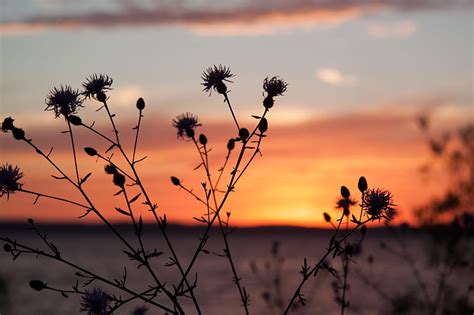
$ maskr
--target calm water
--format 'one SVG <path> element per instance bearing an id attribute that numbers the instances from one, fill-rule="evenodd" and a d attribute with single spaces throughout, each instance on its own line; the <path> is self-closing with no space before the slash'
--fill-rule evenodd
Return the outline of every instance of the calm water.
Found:
<path id="1" fill-rule="evenodd" d="M 281 291 L 283 300 L 287 301 L 300 279 L 299 272 L 304 256 L 312 263 L 323 254 L 329 238 L 328 231 L 273 229 L 236 230 L 230 237 L 231 248 L 244 285 L 251 296 L 251 314 L 277 314 L 276 310 L 269 307 L 262 297 L 263 292 L 272 290 L 272 280 L 275 274 L 271 269 L 257 274 L 252 271 L 251 264 L 255 263 L 260 270 L 267 270 L 273 240 L 281 243 L 280 253 L 284 258 L 281 271 Z M 75 283 L 74 270 L 57 263 L 26 255 L 13 262 L 3 251 L 0 255 L 0 274 L 7 289 L 7 305 L 0 305 L 0 314 L 5 315 L 60 314 L 79 314 L 79 299 L 75 296 L 66 299 L 51 291 L 36 292 L 29 288 L 28 283 L 31 279 L 41 279 L 55 287 L 69 289 Z M 351 264 L 349 280 L 351 287 L 348 295 L 351 305 L 347 314 L 385 314 L 385 305 L 383 299 L 363 283 L 358 274 L 362 273 L 370 276 L 372 280 L 379 281 L 386 292 L 399 293 L 415 285 L 412 274 L 400 259 L 380 248 L 380 241 L 395 245 L 394 237 L 386 231 L 369 231 L 362 254 Z M 87 267 L 106 277 L 121 279 L 124 263 L 129 270 L 128 285 L 133 288 L 147 288 L 143 285 L 151 281 L 143 268 L 138 270 L 125 257 L 114 236 L 94 229 L 52 230 L 47 237 L 56 243 L 65 258 Z M 196 266 L 198 277 L 197 297 L 205 314 L 243 314 L 236 287 L 231 284 L 232 277 L 227 260 L 213 255 L 201 255 Z M 294 314 L 339 314 L 340 310 L 334 301 L 334 295 L 331 285 L 332 279 L 327 272 L 321 272 L 318 277 L 309 281 L 303 292 L 309 301 L 306 307 Z M 196 230 L 181 229 L 170 234 L 179 254 L 187 263 L 198 242 Z M 424 248 L 427 238 L 412 232 L 408 238 L 410 252 L 419 267 L 423 267 L 426 260 Z M 177 276 L 172 267 L 162 267 L 168 256 L 166 252 L 154 262 L 159 276 L 170 284 Z M 4 233 L 27 243 L 40 245 L 32 232 L 15 229 Z M 221 236 L 213 232 L 206 248 L 217 253 L 222 252 L 223 245 Z M 152 243 L 161 251 L 165 246 L 158 234 L 148 233 L 144 242 L 150 247 Z M 460 287 L 467 283 L 468 276 L 450 275 L 449 281 Z M 425 268 L 423 275 L 429 287 L 437 279 L 431 271 Z M 137 304 L 130 303 L 115 314 L 129 314 L 132 307 Z M 369 254 L 376 258 L 372 266 L 367 261 Z M 146 314 L 162 314 L 162 312 L 153 310 Z M 126 237 L 133 241 L 133 236 L 129 232 Z M 335 260 L 334 266 L 339 266 L 339 260 Z"/>

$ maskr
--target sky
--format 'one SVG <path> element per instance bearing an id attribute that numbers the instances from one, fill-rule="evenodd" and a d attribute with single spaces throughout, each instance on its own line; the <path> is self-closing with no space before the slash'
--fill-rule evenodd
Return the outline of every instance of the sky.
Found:
<path id="1" fill-rule="evenodd" d="M 473 103 L 473 6 L 471 1 L 424 0 L 354 1 L 301 0 L 287 1 L 215 1 L 39 0 L 3 0 L 0 5 L 0 118 L 12 117 L 45 152 L 54 147 L 51 157 L 67 170 L 72 171 L 71 147 L 66 135 L 61 133 L 66 127 L 63 120 L 44 110 L 46 96 L 52 88 L 67 84 L 79 89 L 86 77 L 94 73 L 104 73 L 115 79 L 109 100 L 128 150 L 133 146 L 133 129 L 137 119 L 136 98 L 143 97 L 146 102 L 139 153 L 147 158 L 138 167 L 153 199 L 173 222 L 190 224 L 206 210 L 196 200 L 170 183 L 169 176 L 176 176 L 196 192 L 202 194 L 200 182 L 206 177 L 202 169 L 193 170 L 200 162 L 192 143 L 177 138 L 171 122 L 174 117 L 187 111 L 197 115 L 203 125 L 197 131 L 206 134 L 213 150 L 210 154 L 212 173 L 216 177 L 224 158 L 226 141 L 236 134 L 232 119 L 221 95 L 202 92 L 201 74 L 209 65 L 220 64 L 230 67 L 235 76 L 229 86 L 229 96 L 240 122 L 249 128 L 256 122 L 250 116 L 262 112 L 262 82 L 265 77 L 278 75 L 288 83 L 288 90 L 270 111 L 268 136 L 262 145 L 262 157 L 258 157 L 229 200 L 227 211 L 232 211 L 231 223 L 250 226 L 271 224 L 324 226 L 322 213 L 339 214 L 334 208 L 341 184 L 348 186 L 357 200 L 357 179 L 364 174 L 370 186 L 390 189 L 401 214 L 396 222 L 412 221 L 412 210 L 443 190 L 442 176 L 428 179 L 420 175 L 419 168 L 431 159 L 425 138 L 417 127 L 416 117 L 430 115 L 434 132 L 441 132 L 474 122 Z M 0 138 L 0 162 L 18 165 L 24 173 L 23 188 L 82 201 L 79 194 L 51 177 L 55 171 L 24 144 L 14 141 L 10 135 L 2 134 Z M 50 222 L 77 222 L 82 210 L 43 199 L 33 206 L 34 197 L 19 193 L 0 199 L 0 220 L 22 220 L 31 217 Z M 123 220 L 113 209 L 124 200 L 111 196 L 116 190 L 103 171 L 103 163 L 79 152 L 80 173 L 95 172 L 86 187 L 108 218 L 113 221 Z M 104 132 L 112 133 L 98 102 L 88 101 L 78 115 Z M 77 130 L 78 146 L 93 146 L 104 152 L 107 145 L 83 130 Z M 96 223 L 92 214 L 81 220 Z M 146 219 L 150 214 L 141 208 Z"/>

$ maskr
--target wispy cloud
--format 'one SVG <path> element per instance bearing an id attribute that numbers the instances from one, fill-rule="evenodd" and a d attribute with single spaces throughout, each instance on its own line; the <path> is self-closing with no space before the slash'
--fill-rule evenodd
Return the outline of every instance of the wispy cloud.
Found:
<path id="1" fill-rule="evenodd" d="M 428 9 L 437 9 L 457 7 L 472 7 L 472 2 L 460 0 L 441 0 L 437 1 L 423 0 L 390 0 L 386 1 L 370 0 L 355 1 L 351 0 L 332 1 L 328 0 L 318 1 L 305 0 L 283 1 L 273 1 L 270 5 L 267 1 L 259 0 L 237 3 L 232 5 L 192 5 L 184 1 L 170 5 L 168 1 L 156 1 L 150 6 L 143 6 L 136 1 L 112 1 L 118 8 L 107 10 L 96 8 L 89 8 L 78 13 L 46 14 L 37 15 L 16 19 L 12 17 L 0 23 L 0 34 L 5 36 L 32 33 L 49 29 L 69 30 L 83 28 L 93 28 L 97 29 L 119 27 L 168 26 L 180 26 L 202 35 L 259 35 L 290 31 L 296 29 L 311 29 L 319 25 L 336 25 L 366 14 L 379 12 L 388 9 L 402 10 L 406 11 Z M 374 30 L 375 33 L 387 33 L 387 31 Z M 407 32 L 406 27 L 396 32 Z"/>
<path id="2" fill-rule="evenodd" d="M 406 38 L 412 36 L 417 30 L 417 24 L 412 21 L 401 21 L 394 23 L 373 23 L 368 26 L 367 31 L 370 36 L 380 38 Z"/>
<path id="3" fill-rule="evenodd" d="M 316 78 L 322 82 L 332 85 L 339 86 L 355 86 L 358 84 L 358 80 L 355 76 L 341 73 L 340 71 L 334 68 L 321 68 L 316 70 L 315 74 Z"/>

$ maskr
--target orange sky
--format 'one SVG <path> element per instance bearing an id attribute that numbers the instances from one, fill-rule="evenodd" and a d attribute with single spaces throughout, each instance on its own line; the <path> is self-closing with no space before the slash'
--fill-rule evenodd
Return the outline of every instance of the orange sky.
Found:
<path id="1" fill-rule="evenodd" d="M 412 207 L 421 204 L 442 188 L 435 183 L 423 182 L 418 170 L 430 157 L 423 138 L 417 129 L 414 117 L 410 115 L 370 113 L 308 119 L 288 124 L 272 124 L 272 116 L 270 112 L 268 136 L 262 146 L 263 157 L 257 159 L 231 196 L 224 211 L 232 211 L 232 223 L 242 226 L 281 224 L 287 225 L 326 226 L 322 219 L 322 213 L 326 211 L 334 216 L 338 213 L 334 208 L 341 184 L 348 186 L 357 200 L 357 181 L 360 175 L 366 176 L 370 187 L 386 188 L 392 191 L 401 214 L 399 220 L 409 220 Z M 171 126 L 171 118 L 165 120 L 161 115 L 145 115 L 142 138 L 139 148 L 140 155 L 149 157 L 138 166 L 143 180 L 150 195 L 159 206 L 160 213 L 165 212 L 173 223 L 193 223 L 192 217 L 205 213 L 205 208 L 185 192 L 172 185 L 169 179 L 172 175 L 180 178 L 187 187 L 193 188 L 196 193 L 202 196 L 200 182 L 205 179 L 203 169 L 192 171 L 199 163 L 199 158 L 192 143 L 177 139 L 175 131 Z M 0 146 L 6 149 L 2 155 L 2 161 L 17 164 L 25 174 L 23 188 L 72 199 L 81 203 L 81 196 L 62 181 L 55 180 L 50 175 L 57 175 L 50 166 L 23 143 L 13 140 L 11 136 L 3 134 L 0 138 Z M 0 203 L 0 220 L 22 220 L 29 217 L 44 221 L 66 221 L 77 222 L 77 217 L 82 214 L 82 209 L 41 198 L 37 205 L 33 206 L 34 196 L 19 193 L 10 196 L 9 202 L 3 197 Z M 94 174 L 84 187 L 105 215 L 112 221 L 127 219 L 115 212 L 113 207 L 124 205 L 122 196 L 111 196 L 118 189 L 112 185 L 110 176 L 104 173 L 102 161 L 97 162 L 79 149 L 80 172 L 83 176 L 91 170 Z M 54 144 L 52 158 L 60 165 L 71 171 L 72 161 L 67 135 L 59 133 L 64 129 L 60 118 L 52 124 L 29 127 L 23 126 L 30 138 L 46 151 Z M 227 139 L 233 136 L 235 126 L 217 121 L 206 123 L 205 118 L 198 132 L 206 133 L 211 147 L 210 162 L 215 177 L 223 161 Z M 87 132 L 78 132 L 78 147 L 91 146 L 102 152 L 109 146 Z M 132 142 L 131 123 L 118 119 L 122 130 L 121 134 L 129 149 Z M 134 203 L 146 218 L 151 216 L 144 206 Z M 84 221 L 96 222 L 95 214 L 90 214 Z M 249 120 L 245 125 L 249 127 L 253 121 Z M 107 128 L 97 127 L 107 132 Z"/>

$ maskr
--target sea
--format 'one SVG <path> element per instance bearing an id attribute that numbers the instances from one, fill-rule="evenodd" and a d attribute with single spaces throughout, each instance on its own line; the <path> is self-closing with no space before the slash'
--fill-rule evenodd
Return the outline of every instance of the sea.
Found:
<path id="1" fill-rule="evenodd" d="M 328 230 L 288 227 L 258 227 L 237 229 L 228 236 L 232 256 L 242 285 L 250 296 L 249 314 L 281 314 L 302 278 L 300 272 L 305 261 L 308 266 L 312 266 L 325 254 L 333 231 Z M 378 228 L 370 229 L 348 264 L 346 299 L 349 303 L 343 314 L 390 314 L 392 298 L 409 294 L 419 295 L 421 291 L 412 268 L 417 268 L 429 294 L 434 295 L 439 281 L 440 271 L 430 263 L 429 247 L 433 245 L 429 237 L 421 231 Z M 84 278 L 76 276 L 77 270 L 60 262 L 32 254 L 22 254 L 14 261 L 9 253 L 0 251 L 0 315 L 67 315 L 88 314 L 81 311 L 81 295 L 71 293 L 66 298 L 59 293 L 50 290 L 34 291 L 29 286 L 30 280 L 42 280 L 50 287 L 70 291 L 77 281 L 79 290 L 91 292 L 96 287 L 123 299 L 131 297 L 96 280 L 84 287 Z M 47 234 L 47 240 L 55 244 L 64 259 L 105 278 L 122 280 L 125 268 L 127 272 L 126 286 L 141 292 L 155 283 L 145 267 L 137 268 L 136 261 L 131 261 L 123 251 L 124 247 L 117 236 L 102 227 L 90 226 L 49 225 L 39 227 L 40 232 Z M 245 314 L 227 258 L 223 257 L 224 242 L 219 230 L 213 228 L 205 247 L 206 251 L 199 256 L 189 278 L 190 282 L 196 281 L 195 295 L 203 314 L 218 315 Z M 336 268 L 337 273 L 321 270 L 316 277 L 311 277 L 301 291 L 306 303 L 291 310 L 289 314 L 341 314 L 340 296 L 344 277 L 341 267 L 342 257 L 329 255 L 327 265 Z M 165 266 L 171 256 L 157 227 L 145 225 L 143 238 L 146 249 L 164 252 L 150 262 L 158 277 L 171 291 L 179 277 L 176 266 Z M 192 226 L 169 226 L 167 231 L 183 266 L 187 266 L 198 245 L 203 229 Z M 0 224 L 0 236 L 6 236 L 23 244 L 46 251 L 47 247 L 27 224 L 5 224 Z M 452 272 L 446 278 L 446 283 L 460 292 L 472 282 L 473 269 L 460 273 Z M 146 315 L 166 313 L 139 300 L 132 300 L 113 313 L 132 315 L 136 307 L 143 306 L 148 308 Z M 118 226 L 117 230 L 125 239 L 138 248 L 135 234 L 124 226 Z M 187 314 L 197 314 L 192 301 L 183 296 L 180 300 Z M 168 307 L 172 304 L 160 293 L 156 299 Z M 359 244 L 361 236 L 356 233 L 350 242 L 355 245 Z M 411 257 L 412 265 L 405 257 Z"/>

